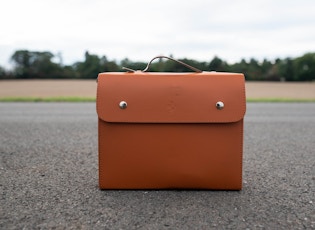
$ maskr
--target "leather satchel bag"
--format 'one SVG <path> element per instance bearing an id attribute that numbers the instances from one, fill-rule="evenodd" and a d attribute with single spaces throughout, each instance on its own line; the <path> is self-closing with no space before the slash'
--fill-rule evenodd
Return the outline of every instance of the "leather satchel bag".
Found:
<path id="1" fill-rule="evenodd" d="M 186 64 L 168 57 L 158 56 L 151 60 L 144 71 L 136 71 L 126 68 L 128 72 L 114 72 L 100 73 L 98 77 L 97 96 L 98 131 L 99 151 L 99 189 L 191 189 L 240 190 L 242 186 L 243 121 L 246 109 L 245 86 L 244 74 L 239 73 L 203 72 Z M 191 68 L 194 72 L 184 73 L 146 72 L 153 60 L 161 57 L 170 59 Z"/>

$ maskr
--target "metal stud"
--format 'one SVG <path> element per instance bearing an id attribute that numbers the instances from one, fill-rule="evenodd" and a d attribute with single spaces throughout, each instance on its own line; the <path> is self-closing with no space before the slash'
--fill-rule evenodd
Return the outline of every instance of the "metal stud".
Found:
<path id="1" fill-rule="evenodd" d="M 122 100 L 119 104 L 119 107 L 122 109 L 126 109 L 127 107 L 127 102 L 123 101 Z"/>
<path id="2" fill-rule="evenodd" d="M 224 107 L 224 103 L 222 101 L 218 101 L 216 104 L 216 108 L 219 110 L 222 110 Z"/>

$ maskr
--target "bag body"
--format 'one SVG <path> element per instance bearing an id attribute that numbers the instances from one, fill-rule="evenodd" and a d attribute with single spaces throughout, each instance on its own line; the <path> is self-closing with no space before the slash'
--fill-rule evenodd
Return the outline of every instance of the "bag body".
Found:
<path id="1" fill-rule="evenodd" d="M 187 189 L 240 190 L 242 186 L 243 121 L 246 107 L 244 74 L 235 73 L 204 72 L 200 73 L 151 73 L 136 71 L 135 72 L 105 73 L 100 73 L 98 77 L 97 97 L 99 159 L 99 188 L 104 189 Z"/>

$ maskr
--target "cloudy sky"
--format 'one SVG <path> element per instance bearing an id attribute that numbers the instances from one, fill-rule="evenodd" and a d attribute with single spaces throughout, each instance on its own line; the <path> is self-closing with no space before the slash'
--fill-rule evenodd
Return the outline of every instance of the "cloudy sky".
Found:
<path id="1" fill-rule="evenodd" d="M 171 54 L 176 58 L 190 58 L 202 61 L 209 61 L 216 55 L 231 63 L 238 61 L 242 58 L 248 59 L 253 57 L 260 60 L 267 58 L 272 60 L 276 58 L 296 57 L 307 52 L 315 52 L 315 0 L 309 0 L 216 0 L 51 0 L 1 0 L 1 6 L 0 19 L 1 23 L 0 36 L 0 66 L 9 67 L 8 61 L 13 52 L 19 49 L 26 49 L 34 51 L 50 51 L 55 54 L 62 53 L 63 63 L 68 64 L 83 60 L 85 51 L 119 61 L 126 57 L 135 61 L 148 61 L 151 57 L 162 54 L 167 55 Z"/>

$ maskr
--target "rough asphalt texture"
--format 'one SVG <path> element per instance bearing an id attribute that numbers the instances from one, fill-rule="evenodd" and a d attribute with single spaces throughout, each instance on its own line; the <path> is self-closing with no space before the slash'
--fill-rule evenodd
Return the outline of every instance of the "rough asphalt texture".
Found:
<path id="1" fill-rule="evenodd" d="M 209 191 L 179 190 L 153 191 L 149 190 L 131 191 L 102 191 L 98 189 L 97 117 L 94 103 L 0 103 L 0 229 L 174 229 L 315 229 L 315 103 L 288 104 L 276 103 L 249 103 L 245 120 L 244 151 L 244 187 L 242 191 Z"/>

